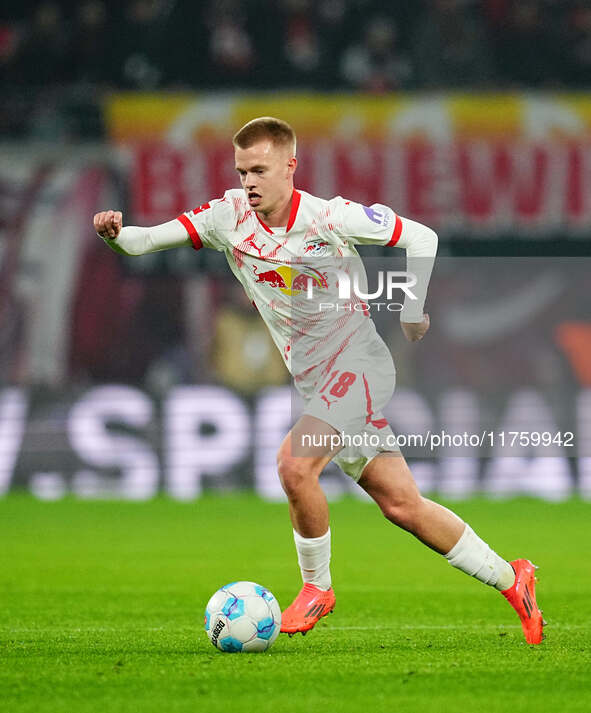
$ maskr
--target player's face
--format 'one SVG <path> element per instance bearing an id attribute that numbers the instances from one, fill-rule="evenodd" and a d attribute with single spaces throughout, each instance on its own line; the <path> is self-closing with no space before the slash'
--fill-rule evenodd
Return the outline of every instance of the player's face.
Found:
<path id="1" fill-rule="evenodd" d="M 268 140 L 263 140 L 246 149 L 235 147 L 235 165 L 250 206 L 256 211 L 264 213 L 270 213 L 290 198 L 293 190 L 293 174 L 298 163 L 286 147 L 278 147 Z"/>

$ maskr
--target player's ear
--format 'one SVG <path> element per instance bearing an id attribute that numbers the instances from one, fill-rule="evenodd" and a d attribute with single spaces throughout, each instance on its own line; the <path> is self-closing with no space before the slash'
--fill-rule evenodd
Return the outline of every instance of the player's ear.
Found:
<path id="1" fill-rule="evenodd" d="M 288 175 L 292 175 L 294 174 L 297 167 L 297 160 L 295 156 L 294 156 L 289 159 L 288 164 Z"/>

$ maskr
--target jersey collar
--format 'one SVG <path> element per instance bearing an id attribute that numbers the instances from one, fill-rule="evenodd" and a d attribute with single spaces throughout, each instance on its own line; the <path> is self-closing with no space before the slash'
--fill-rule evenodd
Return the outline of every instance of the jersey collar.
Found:
<path id="1" fill-rule="evenodd" d="M 292 195 L 291 208 L 286 228 L 286 234 L 291 229 L 296 219 L 301 199 L 301 194 L 294 187 Z M 266 225 L 256 212 L 255 212 L 258 219 L 263 228 L 270 234 L 274 234 L 272 229 Z"/>

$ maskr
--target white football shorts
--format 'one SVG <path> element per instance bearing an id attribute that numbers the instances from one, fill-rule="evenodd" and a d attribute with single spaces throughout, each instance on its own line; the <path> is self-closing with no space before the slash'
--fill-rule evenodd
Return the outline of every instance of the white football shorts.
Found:
<path id="1" fill-rule="evenodd" d="M 382 410 L 392 397 L 395 385 L 395 369 L 391 354 L 382 339 L 378 335 L 368 344 L 352 344 L 339 356 L 325 378 L 319 382 L 316 392 L 306 401 L 303 413 L 317 418 L 329 424 L 342 436 L 344 447 L 332 460 L 349 476 L 357 482 L 368 462 L 377 455 L 384 452 L 400 452 L 391 428 L 382 414 Z"/>

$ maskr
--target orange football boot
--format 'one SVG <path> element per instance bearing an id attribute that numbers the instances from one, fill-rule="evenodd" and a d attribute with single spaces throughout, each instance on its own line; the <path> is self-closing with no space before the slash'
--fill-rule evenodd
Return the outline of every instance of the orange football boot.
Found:
<path id="1" fill-rule="evenodd" d="M 282 613 L 281 626 L 281 632 L 287 633 L 291 636 L 299 631 L 304 635 L 315 626 L 320 619 L 333 611 L 335 604 L 335 595 L 332 588 L 327 591 L 322 590 L 310 583 L 305 583 L 303 587 L 291 605 Z"/>
<path id="2" fill-rule="evenodd" d="M 510 563 L 515 571 L 515 581 L 512 587 L 501 592 L 517 613 L 520 619 L 525 637 L 528 644 L 540 644 L 544 638 L 543 628 L 546 624 L 542 617 L 542 612 L 537 605 L 535 593 L 535 584 L 537 580 L 535 576 L 536 566 L 526 559 L 518 559 Z"/>

